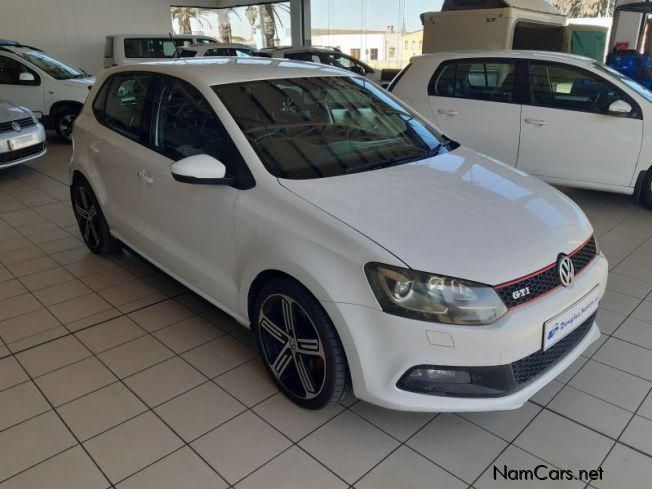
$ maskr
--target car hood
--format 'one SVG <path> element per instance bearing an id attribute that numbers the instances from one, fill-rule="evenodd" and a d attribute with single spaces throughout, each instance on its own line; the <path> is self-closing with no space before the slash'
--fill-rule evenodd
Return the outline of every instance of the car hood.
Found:
<path id="1" fill-rule="evenodd" d="M 389 251 L 411 268 L 495 285 L 526 275 L 555 262 L 559 253 L 568 253 L 577 248 L 592 234 L 592 228 L 583 212 L 570 198 L 536 178 L 463 148 L 414 163 L 359 173 L 311 180 L 279 180 L 282 186 L 352 227 Z"/>
<path id="2" fill-rule="evenodd" d="M 95 82 L 95 76 L 90 76 L 85 78 L 79 78 L 71 79 L 59 80 L 60 83 L 66 86 L 72 87 L 87 88 L 93 86 Z"/>
<path id="3" fill-rule="evenodd" d="M 0 99 L 0 123 L 28 117 L 32 116 L 31 115 L 30 111 L 26 109 L 4 100 Z"/>

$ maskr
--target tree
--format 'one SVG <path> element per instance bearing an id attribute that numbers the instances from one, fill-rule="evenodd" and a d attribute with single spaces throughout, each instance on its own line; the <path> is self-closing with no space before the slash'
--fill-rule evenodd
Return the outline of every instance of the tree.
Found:
<path id="1" fill-rule="evenodd" d="M 191 21 L 192 18 L 196 18 L 198 15 L 198 9 L 190 7 L 171 7 L 171 15 L 173 21 L 178 19 L 179 24 L 179 28 L 180 34 L 192 34 Z"/>
<path id="2" fill-rule="evenodd" d="M 554 5 L 564 14 L 571 18 L 588 17 L 608 17 L 613 16 L 613 12 L 615 4 L 615 0 L 553 0 Z"/>

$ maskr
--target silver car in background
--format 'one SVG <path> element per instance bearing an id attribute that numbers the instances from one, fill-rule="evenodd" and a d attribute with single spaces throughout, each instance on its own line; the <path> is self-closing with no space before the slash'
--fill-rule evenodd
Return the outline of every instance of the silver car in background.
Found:
<path id="1" fill-rule="evenodd" d="M 0 169 L 9 167 L 26 162 L 44 155 L 47 150 L 46 136 L 44 128 L 29 109 L 15 105 L 7 101 L 0 99 Z"/>

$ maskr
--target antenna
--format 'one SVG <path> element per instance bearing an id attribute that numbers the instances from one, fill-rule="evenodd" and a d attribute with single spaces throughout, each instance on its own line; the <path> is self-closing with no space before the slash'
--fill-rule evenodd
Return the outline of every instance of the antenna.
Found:
<path id="1" fill-rule="evenodd" d="M 174 41 L 174 40 L 173 36 L 171 32 L 169 32 L 169 36 L 171 41 L 172 41 L 177 57 L 178 58 L 182 58 L 181 53 L 178 47 Z"/>

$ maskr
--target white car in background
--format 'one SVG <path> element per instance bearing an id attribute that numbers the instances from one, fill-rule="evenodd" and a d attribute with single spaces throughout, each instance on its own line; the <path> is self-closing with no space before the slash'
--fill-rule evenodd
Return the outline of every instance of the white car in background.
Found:
<path id="1" fill-rule="evenodd" d="M 0 97 L 27 108 L 34 112 L 47 128 L 53 128 L 63 141 L 70 142 L 73 123 L 83 104 L 95 79 L 80 68 L 74 68 L 36 48 L 22 45 L 14 41 L 0 41 Z"/>
<path id="2" fill-rule="evenodd" d="M 217 42 L 213 37 L 199 35 L 175 35 L 171 38 L 169 34 L 115 34 L 106 36 L 105 41 L 104 59 L 103 64 L 105 68 L 122 65 L 176 57 L 178 49 L 192 45 L 212 44 Z"/>
<path id="3" fill-rule="evenodd" d="M 47 149 L 45 130 L 32 112 L 25 108 L 17 106 L 7 101 L 0 99 L 0 169 L 6 168 L 20 164 L 42 156 L 46 153 Z"/>
<path id="4" fill-rule="evenodd" d="M 598 249 L 590 223 L 577 205 L 541 180 L 502 165 L 451 142 L 377 85 L 349 72 L 315 64 L 271 59 L 201 58 L 126 66 L 103 71 L 74 127 L 75 145 L 70 169 L 72 206 L 87 246 L 95 253 L 110 253 L 122 242 L 246 326 L 253 326 L 263 363 L 278 386 L 293 402 L 316 410 L 339 400 L 351 384 L 356 397 L 390 408 L 417 411 L 481 411 L 517 408 L 571 364 L 600 334 L 594 318 L 606 285 L 608 263 Z"/>
<path id="5" fill-rule="evenodd" d="M 178 49 L 179 57 L 186 58 L 191 57 L 214 56 L 254 57 L 269 57 L 269 56 L 245 44 L 231 43 L 211 43 L 209 44 L 201 44 L 186 46 Z"/>
<path id="6" fill-rule="evenodd" d="M 414 57 L 408 67 L 402 71 L 389 88 L 393 94 L 418 110 L 448 137 L 468 147 L 555 184 L 634 195 L 641 202 L 652 208 L 652 93 L 629 78 L 593 59 L 561 53 L 514 51 L 472 51 L 432 54 Z"/>

